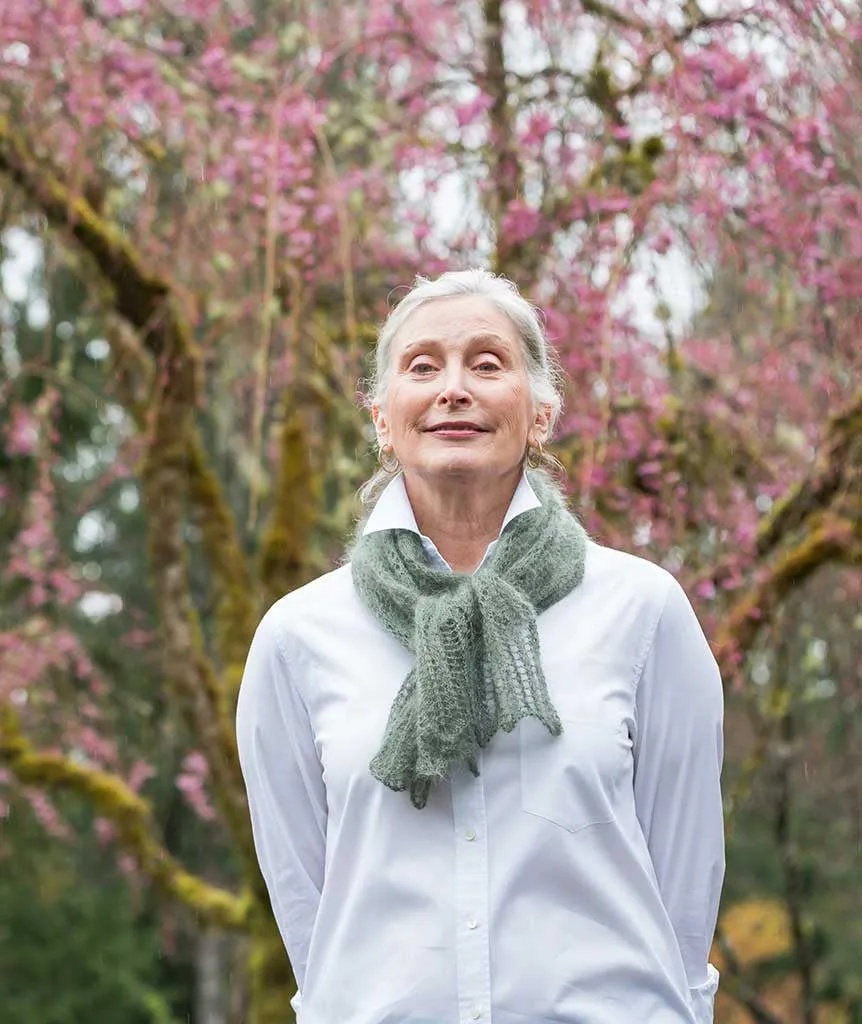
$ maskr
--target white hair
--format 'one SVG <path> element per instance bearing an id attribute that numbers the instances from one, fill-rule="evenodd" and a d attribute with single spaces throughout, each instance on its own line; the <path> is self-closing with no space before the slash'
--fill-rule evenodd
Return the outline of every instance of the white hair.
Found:
<path id="1" fill-rule="evenodd" d="M 484 297 L 513 323 L 520 339 L 533 400 L 536 407 L 544 405 L 550 407 L 548 438 L 552 436 L 562 409 L 562 374 L 555 354 L 546 337 L 541 311 L 522 296 L 512 281 L 479 268 L 446 272 L 434 280 L 417 275 L 413 287 L 389 314 L 381 327 L 375 349 L 373 374 L 368 384 L 366 402 L 369 407 L 375 404 L 385 408 L 388 389 L 393 370 L 392 352 L 394 339 L 405 322 L 421 305 L 433 300 L 474 295 Z M 366 506 L 371 506 L 394 474 L 381 466 L 360 490 L 360 498 Z M 548 468 L 560 465 L 552 457 L 547 456 Z"/>

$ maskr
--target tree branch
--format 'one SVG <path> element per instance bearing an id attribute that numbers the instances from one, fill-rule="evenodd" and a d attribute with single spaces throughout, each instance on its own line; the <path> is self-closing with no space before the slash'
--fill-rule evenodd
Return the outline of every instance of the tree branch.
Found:
<path id="1" fill-rule="evenodd" d="M 201 529 L 204 548 L 213 571 L 217 622 L 216 637 L 219 657 L 225 673 L 225 687 L 228 710 L 232 709 L 241 673 L 255 625 L 253 585 L 246 560 L 238 541 L 235 519 L 221 492 L 219 480 L 210 467 L 198 433 L 194 430 L 189 436 L 187 465 L 190 498 L 197 522 Z M 151 391 L 154 374 L 153 362 L 148 352 L 140 346 L 138 335 L 124 319 L 114 316 L 110 322 L 108 337 L 115 352 L 120 354 L 116 375 L 123 393 L 123 401 L 142 432 L 147 427 L 147 404 L 139 390 Z M 139 388 L 135 387 L 135 373 L 145 382 Z"/>
<path id="2" fill-rule="evenodd" d="M 225 693 L 228 711 L 232 714 L 242 671 L 255 626 L 254 588 L 247 562 L 238 541 L 235 520 L 222 494 L 219 480 L 209 465 L 197 431 L 192 431 L 187 442 L 187 464 L 189 495 L 196 519 L 201 528 L 204 547 L 212 570 L 216 604 L 216 635 L 219 655 L 225 674 Z"/>
<path id="3" fill-rule="evenodd" d="M 163 893 L 183 904 L 209 923 L 222 928 L 246 930 L 248 909 L 243 900 L 228 891 L 213 886 L 185 870 L 165 849 L 155 836 L 150 805 L 116 775 L 76 763 L 61 754 L 37 751 L 21 734 L 14 712 L 7 706 L 0 706 L 0 758 L 22 784 L 72 792 L 87 798 L 97 812 L 116 826 L 119 842 L 134 856 L 141 871 L 156 884 Z"/>
<path id="4" fill-rule="evenodd" d="M 483 7 L 486 33 L 484 87 L 492 102 L 489 114 L 491 130 L 491 144 L 488 155 L 490 177 L 493 183 L 493 189 L 490 195 L 490 214 L 496 231 L 496 270 L 511 275 L 523 249 L 522 243 L 512 243 L 507 239 L 502 226 L 503 219 L 511 204 L 523 193 L 523 171 L 517 150 L 507 85 L 504 53 L 503 0 L 485 0 Z"/>
<path id="5" fill-rule="evenodd" d="M 0 116 L 0 172 L 6 173 L 39 208 L 53 227 L 65 231 L 91 256 L 103 277 L 114 290 L 116 311 L 144 333 L 148 349 L 156 356 L 162 355 L 171 336 L 177 334 L 174 311 L 169 304 L 170 288 L 167 281 L 148 270 L 132 243 L 102 216 L 82 196 L 76 196 L 50 171 L 42 166 L 28 148 L 23 136 L 13 130 L 6 117 Z"/>
<path id="6" fill-rule="evenodd" d="M 763 1005 L 754 986 L 748 981 L 731 945 L 719 927 L 715 940 L 725 960 L 725 968 L 723 972 L 722 983 L 732 997 L 739 1002 L 748 1010 L 756 1024 L 786 1024 L 783 1020 L 776 1016 Z"/>
<path id="7" fill-rule="evenodd" d="M 157 361 L 156 387 L 163 387 L 153 418 L 142 482 L 147 501 L 151 560 L 156 599 L 164 632 L 167 680 L 210 764 L 216 801 L 240 851 L 251 865 L 254 861 L 245 798 L 233 731 L 232 710 L 205 651 L 189 590 L 185 567 L 183 527 L 189 476 L 197 478 L 196 495 L 206 497 L 206 538 L 223 543 L 229 536 L 228 553 L 216 552 L 215 573 L 235 571 L 239 547 L 229 508 L 213 475 L 195 474 L 204 464 L 195 433 L 194 417 L 199 393 L 200 360 L 191 333 L 168 281 L 149 270 L 133 245 L 82 198 L 76 196 L 29 152 L 24 138 L 13 130 L 6 118 L 0 117 L 0 167 L 39 208 L 53 227 L 66 233 L 90 256 L 111 290 L 114 311 L 136 328 L 147 351 Z M 232 614 L 243 604 L 243 614 L 238 616 L 240 630 L 253 618 L 250 589 L 232 605 Z M 232 629 L 227 648 L 237 660 L 238 638 Z"/>
<path id="8" fill-rule="evenodd" d="M 308 581 L 310 562 L 308 552 L 309 536 L 316 522 L 319 486 L 317 477 L 310 463 L 308 445 L 302 415 L 296 409 L 282 426 L 280 444 L 280 460 L 274 503 L 261 548 L 261 575 L 268 601 L 273 601 Z"/>
<path id="9" fill-rule="evenodd" d="M 736 674 L 743 654 L 749 650 L 762 625 L 771 617 L 783 598 L 826 562 L 839 561 L 862 566 L 862 516 L 846 518 L 831 510 L 810 516 L 808 530 L 796 544 L 778 555 L 751 589 L 732 605 L 716 638 L 716 656 L 723 673 L 729 678 Z"/>
<path id="10" fill-rule="evenodd" d="M 804 1024 L 815 1024 L 816 1004 L 814 989 L 815 958 L 806 926 L 806 916 L 804 903 L 805 881 L 792 828 L 793 802 L 792 774 L 795 751 L 795 726 L 789 682 L 790 663 L 788 646 L 785 642 L 779 646 L 779 677 L 776 689 L 779 697 L 778 705 L 784 709 L 779 721 L 779 743 L 774 752 L 777 780 L 777 796 L 774 821 L 775 837 L 783 871 L 784 893 L 790 925 L 794 957 L 801 986 L 802 1013 Z"/>
<path id="11" fill-rule="evenodd" d="M 851 448 L 862 439 L 862 389 L 860 389 L 846 406 L 830 419 L 814 464 L 808 474 L 773 509 L 759 530 L 756 543 L 758 554 L 765 554 L 777 546 L 781 539 L 800 526 L 806 517 L 814 510 L 826 507 L 845 484 L 847 474 L 852 468 Z"/>
<path id="12" fill-rule="evenodd" d="M 69 234 L 94 261 L 104 281 L 111 285 L 114 311 L 136 329 L 147 353 L 157 361 L 170 352 L 171 362 L 164 367 L 168 375 L 187 376 L 185 400 L 191 410 L 196 407 L 199 390 L 199 354 L 193 342 L 190 330 L 173 297 L 170 282 L 149 270 L 133 245 L 82 198 L 77 197 L 30 153 L 23 138 L 15 133 L 6 119 L 0 116 L 0 166 L 47 217 L 52 226 Z M 251 581 L 240 548 L 236 524 L 217 477 L 209 469 L 192 420 L 188 426 L 188 465 L 191 475 L 191 497 L 196 506 L 207 552 L 218 580 L 224 613 L 219 620 L 230 626 L 219 650 L 227 668 L 243 662 L 251 636 L 255 615 Z"/>
<path id="13" fill-rule="evenodd" d="M 765 568 L 751 589 L 732 604 L 716 639 L 716 653 L 729 678 L 737 672 L 742 656 L 752 645 L 760 628 L 773 613 L 785 596 L 828 561 L 839 561 L 855 565 L 862 565 L 862 472 L 860 468 L 860 450 L 862 446 L 862 391 L 859 391 L 844 409 L 830 419 L 824 441 L 810 471 L 774 508 L 759 530 L 754 551 Z M 729 576 L 732 558 L 704 576 L 718 585 Z"/>
<path id="14" fill-rule="evenodd" d="M 622 13 L 611 6 L 598 0 L 581 0 L 581 6 L 585 12 L 598 18 L 605 22 L 610 23 L 622 28 L 648 33 L 655 30 L 655 26 L 641 19 Z"/>
<path id="15" fill-rule="evenodd" d="M 148 535 L 156 604 L 161 613 L 164 648 L 165 677 L 206 756 L 214 785 L 214 794 L 225 821 L 249 867 L 254 864 L 245 792 L 239 767 L 231 709 L 211 663 L 205 652 L 199 621 L 189 591 L 185 556 L 184 509 L 189 483 L 189 452 L 193 429 L 194 406 L 190 400 L 194 390 L 195 365 L 189 360 L 175 361 L 173 372 L 164 374 L 162 395 L 157 398 L 149 446 L 140 477 L 148 514 Z"/>

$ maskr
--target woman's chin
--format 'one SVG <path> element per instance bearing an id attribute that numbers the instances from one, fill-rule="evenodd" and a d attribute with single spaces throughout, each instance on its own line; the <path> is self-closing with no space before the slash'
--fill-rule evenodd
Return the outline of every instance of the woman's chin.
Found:
<path id="1" fill-rule="evenodd" d="M 464 449 L 440 454 L 414 467 L 414 472 L 428 479 L 439 478 L 441 482 L 447 478 L 470 476 L 498 475 L 504 470 L 501 465 L 494 474 L 496 460 L 490 459 L 487 452 L 483 453 Z"/>

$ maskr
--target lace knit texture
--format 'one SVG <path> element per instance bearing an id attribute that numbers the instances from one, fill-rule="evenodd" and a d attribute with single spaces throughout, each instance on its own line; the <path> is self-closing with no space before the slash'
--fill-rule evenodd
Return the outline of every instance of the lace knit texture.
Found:
<path id="1" fill-rule="evenodd" d="M 384 628 L 415 654 L 415 661 L 393 702 L 381 746 L 369 767 L 373 775 L 391 790 L 408 790 L 414 807 L 423 808 L 433 783 L 449 777 L 453 766 L 461 762 L 478 775 L 478 750 L 487 746 L 498 729 L 509 733 L 523 717 L 534 716 L 554 735 L 562 733 L 561 721 L 549 697 L 541 663 L 536 617 L 582 582 L 587 535 L 548 476 L 538 470 L 527 474 L 542 506 L 520 514 L 507 525 L 489 559 L 472 575 L 432 568 L 417 534 L 407 530 L 385 530 L 359 536 L 350 556 L 353 582 L 361 599 Z"/>

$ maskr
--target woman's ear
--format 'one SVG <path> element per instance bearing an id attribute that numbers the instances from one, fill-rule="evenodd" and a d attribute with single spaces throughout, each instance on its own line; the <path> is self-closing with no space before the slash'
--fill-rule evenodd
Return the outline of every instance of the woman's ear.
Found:
<path id="1" fill-rule="evenodd" d="M 537 407 L 531 431 L 531 437 L 536 441 L 543 444 L 547 441 L 549 436 L 552 413 L 552 408 L 550 404 L 545 403 L 538 406 Z"/>
<path id="2" fill-rule="evenodd" d="M 377 437 L 378 447 L 382 448 L 386 444 L 390 441 L 388 422 L 380 406 L 376 403 L 371 405 L 371 414 Z"/>

